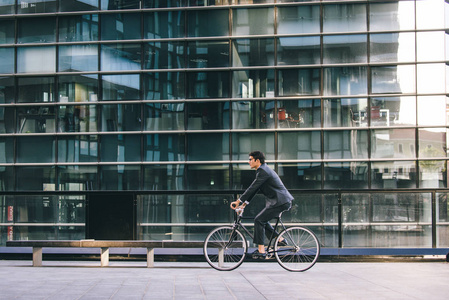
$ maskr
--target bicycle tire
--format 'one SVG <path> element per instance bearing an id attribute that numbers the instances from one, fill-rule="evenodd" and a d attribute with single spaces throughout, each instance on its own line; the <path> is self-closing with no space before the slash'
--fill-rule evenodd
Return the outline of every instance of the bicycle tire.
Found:
<path id="1" fill-rule="evenodd" d="M 296 272 L 302 272 L 307 270 L 314 266 L 317 261 L 320 254 L 320 244 L 315 234 L 310 230 L 304 227 L 294 226 L 282 231 L 275 241 L 275 256 L 279 264 L 286 270 Z M 287 243 L 286 247 L 279 245 L 280 240 L 284 238 Z"/>
<path id="2" fill-rule="evenodd" d="M 234 270 L 242 264 L 245 258 L 247 250 L 247 241 L 243 234 L 239 231 L 230 226 L 223 226 L 213 229 L 208 235 L 205 240 L 203 248 L 205 258 L 209 265 L 214 268 L 221 271 L 227 271 Z M 233 236 L 232 244 L 228 244 L 232 236 Z"/>

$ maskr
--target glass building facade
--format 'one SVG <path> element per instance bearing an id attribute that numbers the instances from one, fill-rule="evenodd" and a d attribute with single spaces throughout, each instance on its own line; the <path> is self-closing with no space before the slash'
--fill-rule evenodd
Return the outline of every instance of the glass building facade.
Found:
<path id="1" fill-rule="evenodd" d="M 58 0 L 2 0 L 0 6 L 0 247 L 8 240 L 41 239 L 146 239 L 203 240 L 210 228 L 233 221 L 229 203 L 252 182 L 254 175 L 247 162 L 250 150 L 262 150 L 295 198 L 292 210 L 285 215 L 286 224 L 304 224 L 316 233 L 325 248 L 449 248 L 448 186 L 449 72 L 449 4 L 442 0 L 391 1 L 197 0 Z M 247 209 L 247 215 L 254 215 L 265 204 L 255 199 Z"/>

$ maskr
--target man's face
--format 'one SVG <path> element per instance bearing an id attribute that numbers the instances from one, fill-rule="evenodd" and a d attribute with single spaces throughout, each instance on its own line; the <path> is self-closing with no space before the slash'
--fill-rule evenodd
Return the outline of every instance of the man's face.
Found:
<path id="1" fill-rule="evenodd" d="M 260 165 L 260 160 L 255 160 L 251 155 L 249 158 L 249 164 L 252 169 L 257 169 Z"/>

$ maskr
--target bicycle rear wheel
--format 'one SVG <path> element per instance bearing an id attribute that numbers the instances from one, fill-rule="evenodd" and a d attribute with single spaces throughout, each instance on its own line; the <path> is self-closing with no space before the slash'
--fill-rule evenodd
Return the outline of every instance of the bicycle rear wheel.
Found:
<path id="1" fill-rule="evenodd" d="M 299 227 L 290 227 L 280 233 L 275 243 L 275 257 L 280 265 L 287 270 L 291 271 L 302 272 L 311 268 L 316 262 L 320 253 L 320 245 L 318 240 L 314 233 L 307 228 Z M 279 245 L 281 239 L 285 239 L 286 245 Z"/>
<path id="2" fill-rule="evenodd" d="M 222 226 L 224 227 L 219 227 L 211 231 L 206 238 L 203 249 L 205 257 L 210 266 L 221 271 L 230 271 L 240 266 L 244 260 L 247 250 L 247 243 L 245 238 L 241 232 L 230 226 Z"/>

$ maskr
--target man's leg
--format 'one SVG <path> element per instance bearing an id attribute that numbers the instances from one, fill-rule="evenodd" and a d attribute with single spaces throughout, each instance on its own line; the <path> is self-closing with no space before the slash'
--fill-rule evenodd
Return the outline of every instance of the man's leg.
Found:
<path id="1" fill-rule="evenodd" d="M 254 226 L 255 226 L 254 237 L 254 243 L 258 245 L 259 253 L 265 253 L 264 242 L 265 229 L 267 228 L 270 234 L 274 231 L 273 227 L 269 224 L 269 220 L 270 220 L 278 216 L 280 212 L 284 211 L 286 209 L 283 204 L 282 206 L 271 208 L 265 208 L 256 216 Z"/>

